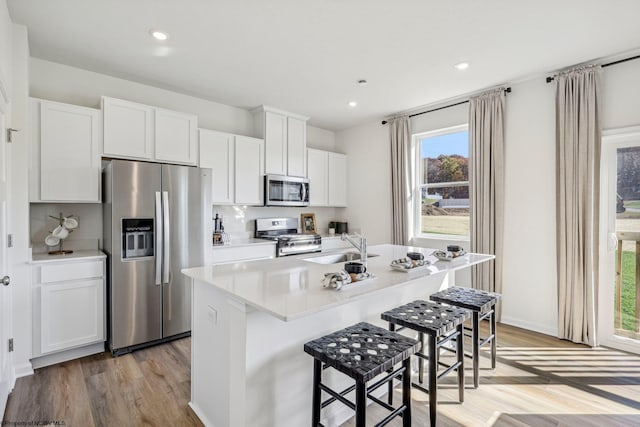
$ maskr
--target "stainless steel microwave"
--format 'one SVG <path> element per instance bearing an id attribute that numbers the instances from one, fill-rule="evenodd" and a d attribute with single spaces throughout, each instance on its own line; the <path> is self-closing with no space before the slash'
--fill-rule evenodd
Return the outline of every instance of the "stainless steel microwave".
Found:
<path id="1" fill-rule="evenodd" d="M 307 178 L 287 176 L 277 175 L 265 175 L 265 184 L 264 188 L 265 194 L 265 206 L 309 206 L 309 181 Z"/>

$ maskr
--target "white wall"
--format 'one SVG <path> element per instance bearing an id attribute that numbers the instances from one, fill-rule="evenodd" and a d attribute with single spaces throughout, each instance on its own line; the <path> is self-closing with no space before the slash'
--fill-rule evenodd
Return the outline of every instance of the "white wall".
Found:
<path id="1" fill-rule="evenodd" d="M 142 84 L 36 58 L 30 58 L 30 96 L 50 100 L 95 108 L 100 106 L 100 96 L 109 96 L 198 115 L 199 127 L 250 136 L 253 136 L 253 120 L 251 114 L 246 110 Z"/>
<path id="2" fill-rule="evenodd" d="M 555 209 L 555 128 L 554 87 L 542 78 L 538 78 L 512 86 L 512 92 L 506 97 L 505 128 L 505 227 L 502 318 L 503 322 L 553 335 L 557 333 L 557 303 Z"/>
<path id="3" fill-rule="evenodd" d="M 557 305 L 555 203 L 555 122 L 554 85 L 546 83 L 543 76 L 511 85 L 513 90 L 506 98 L 505 197 L 505 242 L 503 302 L 502 321 L 551 335 L 557 335 Z M 356 227 L 365 223 L 365 231 L 380 241 L 390 241 L 390 232 L 387 222 L 391 221 L 390 166 L 388 129 L 378 121 L 336 133 L 337 144 L 350 155 L 358 153 L 360 159 L 357 165 L 350 163 L 350 173 L 360 181 L 349 190 L 355 192 L 358 201 L 347 209 L 349 219 Z M 605 68 L 603 74 L 603 129 L 640 125 L 640 60 Z M 418 116 L 411 121 L 414 133 L 466 123 L 468 104 Z M 415 243 L 422 246 L 441 247 L 449 242 L 426 239 Z M 380 186 L 368 186 L 370 182 Z"/>
<path id="4" fill-rule="evenodd" d="M 335 132 L 307 125 L 307 147 L 312 148 L 329 151 L 333 151 L 343 153 L 336 146 Z"/>
<path id="5" fill-rule="evenodd" d="M 96 250 L 102 247 L 102 204 L 83 204 L 63 203 L 65 204 L 31 203 L 29 219 L 30 225 L 30 237 L 33 253 L 42 253 L 56 248 L 48 248 L 44 243 L 45 238 L 59 223 L 49 216 L 58 217 L 61 212 L 64 217 L 72 215 L 78 219 L 79 226 L 63 241 L 63 249 L 78 250 Z"/>
<path id="6" fill-rule="evenodd" d="M 604 129 L 612 129 L 633 126 L 640 124 L 640 81 L 637 76 L 640 76 L 640 60 L 635 60 L 605 68 L 603 72 L 603 98 L 602 107 L 603 113 L 602 124 Z"/>
<path id="7" fill-rule="evenodd" d="M 349 129 L 336 133 L 336 146 L 348 156 L 347 186 L 348 206 L 345 213 L 345 218 L 349 223 L 349 230 L 360 230 L 367 239 L 369 244 L 388 243 L 391 239 L 392 218 L 390 202 L 391 198 L 391 189 L 390 148 L 388 140 L 388 128 L 380 125 L 380 121 Z"/>

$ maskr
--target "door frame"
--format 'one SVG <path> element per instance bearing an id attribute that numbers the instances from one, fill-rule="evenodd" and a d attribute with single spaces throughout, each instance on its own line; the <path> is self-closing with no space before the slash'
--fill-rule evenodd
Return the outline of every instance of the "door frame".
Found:
<path id="1" fill-rule="evenodd" d="M 615 204 L 616 200 L 615 189 L 617 168 L 616 149 L 637 145 L 640 140 L 640 126 L 628 127 L 604 130 L 602 136 L 601 174 L 600 179 L 600 248 L 598 300 L 598 332 L 600 344 L 622 350 L 640 354 L 640 340 L 615 335 L 614 331 L 615 299 L 615 262 L 614 258 L 615 246 L 609 239 L 609 233 L 615 232 L 615 209 L 611 209 Z M 615 191 L 608 191 L 611 187 Z"/>
<path id="2" fill-rule="evenodd" d="M 0 350 L 3 354 L 0 357 L 0 419 L 3 419 L 4 412 L 9 394 L 13 388 L 15 380 L 13 361 L 13 354 L 8 351 L 8 339 L 13 336 L 13 298 L 12 286 L 3 287 L 0 291 L 5 293 L 0 300 Z M 0 245 L 2 245 L 4 250 L 4 259 L 0 259 L 0 273 L 0 277 L 7 275 L 11 277 L 11 266 L 9 262 L 8 249 L 6 242 L 6 235 L 9 226 L 8 221 L 10 214 L 9 204 L 10 194 L 10 170 L 8 170 L 10 152 L 6 138 L 6 129 L 10 128 L 10 100 L 4 82 L 0 76 L 0 111 L 4 116 L 4 126 L 0 126 L 0 144 L 5 144 L 0 150 L 4 150 L 4 175 L 6 188 L 5 191 L 5 231 L 0 230 Z M 3 304 L 9 309 L 5 311 L 2 306 Z M 6 373 L 1 371 L 6 365 Z"/>

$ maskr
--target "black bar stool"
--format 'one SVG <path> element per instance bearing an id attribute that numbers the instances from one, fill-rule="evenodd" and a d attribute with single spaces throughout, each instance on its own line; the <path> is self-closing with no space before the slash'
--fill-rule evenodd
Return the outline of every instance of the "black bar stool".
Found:
<path id="1" fill-rule="evenodd" d="M 390 330 L 395 331 L 407 328 L 419 333 L 419 339 L 422 345 L 422 350 L 415 353 L 419 360 L 419 384 L 412 383 L 413 387 L 429 394 L 430 426 L 436 426 L 437 404 L 437 386 L 438 380 L 454 370 L 457 370 L 459 399 L 462 403 L 464 399 L 464 356 L 463 339 L 457 339 L 458 337 L 462 338 L 464 321 L 470 317 L 470 313 L 466 310 L 427 301 L 418 300 L 385 312 L 381 315 L 382 319 L 388 321 Z M 453 364 L 447 365 L 439 361 L 439 348 L 455 352 L 456 360 Z M 423 380 L 424 360 L 428 360 L 428 388 L 422 387 Z M 451 340 L 455 340 L 457 345 L 455 350 L 442 346 Z M 427 345 L 428 355 L 424 354 L 424 337 L 425 333 L 428 337 Z M 389 383 L 389 404 L 392 404 L 392 384 Z M 446 368 L 442 373 L 438 373 L 438 366 L 442 366 Z M 396 325 L 402 327 L 396 330 Z"/>
<path id="2" fill-rule="evenodd" d="M 473 366 L 474 388 L 478 388 L 479 384 L 479 351 L 481 347 L 490 342 L 491 344 L 491 363 L 492 369 L 495 369 L 496 363 L 496 346 L 497 342 L 496 333 L 495 305 L 500 297 L 500 294 L 469 288 L 458 287 L 451 287 L 431 295 L 431 300 L 450 305 L 467 309 L 472 312 L 472 328 L 464 328 L 471 331 L 472 345 L 472 354 L 469 356 L 472 358 Z M 479 325 L 481 321 L 486 319 L 489 321 L 490 326 L 489 335 L 485 338 L 481 338 Z"/>
<path id="3" fill-rule="evenodd" d="M 367 323 L 363 322 L 303 344 L 304 351 L 314 357 L 313 397 L 312 402 L 312 427 L 323 426 L 320 422 L 321 409 L 338 400 L 356 412 L 356 427 L 364 427 L 366 422 L 367 397 L 392 412 L 375 426 L 384 426 L 397 416 L 402 416 L 403 427 L 411 427 L 411 413 L 410 380 L 411 372 L 410 363 L 411 355 L 420 349 L 420 342 Z M 402 376 L 403 386 L 403 404 L 396 408 L 369 394 L 398 376 Z M 331 367 L 356 380 L 354 384 L 339 393 L 322 383 L 322 370 Z M 367 387 L 367 382 L 387 371 L 391 372 Z M 344 396 L 355 389 L 356 393 L 355 404 Z M 321 391 L 328 393 L 331 397 L 322 403 Z M 395 368 L 401 362 L 401 367 Z"/>

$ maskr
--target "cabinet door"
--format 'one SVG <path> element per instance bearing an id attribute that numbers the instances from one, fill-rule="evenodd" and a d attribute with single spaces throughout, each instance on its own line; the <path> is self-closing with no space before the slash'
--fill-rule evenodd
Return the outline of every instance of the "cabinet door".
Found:
<path id="1" fill-rule="evenodd" d="M 197 140 L 196 136 L 197 122 L 197 116 L 157 108 L 155 112 L 155 159 L 175 163 L 194 165 L 197 163 Z"/>
<path id="2" fill-rule="evenodd" d="M 234 135 L 225 133 L 205 130 L 200 130 L 200 145 L 199 166 L 202 168 L 210 168 L 212 171 L 212 203 L 217 204 L 229 204 L 234 203 Z"/>
<path id="3" fill-rule="evenodd" d="M 100 157 L 99 148 L 100 126 L 100 115 L 99 110 L 52 102 L 42 101 L 40 115 L 40 201 L 91 202 L 100 202 Z"/>
<path id="4" fill-rule="evenodd" d="M 309 181 L 309 200 L 311 206 L 328 206 L 328 152 L 314 149 L 307 149 L 307 170 Z"/>
<path id="5" fill-rule="evenodd" d="M 263 169 L 262 165 L 263 155 L 263 140 L 259 139 L 242 136 L 235 136 L 235 204 L 258 205 L 263 205 Z"/>
<path id="6" fill-rule="evenodd" d="M 287 175 L 294 176 L 305 177 L 307 176 L 305 156 L 306 150 L 306 121 L 292 117 L 287 117 Z"/>
<path id="7" fill-rule="evenodd" d="M 287 175 L 287 117 L 281 114 L 266 111 L 265 113 L 265 128 L 264 132 L 265 142 L 265 166 L 264 170 L 266 174 Z"/>
<path id="8" fill-rule="evenodd" d="M 153 158 L 153 107 L 111 98 L 103 97 L 104 147 L 103 151 L 106 156 L 128 158 L 145 159 L 149 160 Z"/>
<path id="9" fill-rule="evenodd" d="M 342 154 L 334 153 L 328 153 L 328 202 L 329 206 L 333 206 L 342 207 L 347 206 L 347 186 L 346 182 L 347 168 L 347 156 Z"/>
<path id="10" fill-rule="evenodd" d="M 41 286 L 41 317 L 40 321 L 41 335 L 41 353 L 45 354 L 50 352 L 68 349 L 77 346 L 96 342 L 104 341 L 104 323 L 103 278 Z"/>

